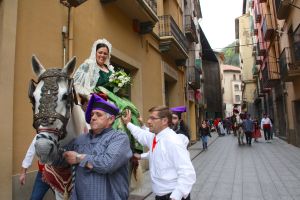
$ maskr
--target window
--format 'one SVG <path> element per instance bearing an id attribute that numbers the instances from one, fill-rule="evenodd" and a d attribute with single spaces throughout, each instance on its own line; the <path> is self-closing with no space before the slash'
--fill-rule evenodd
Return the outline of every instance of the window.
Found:
<path id="1" fill-rule="evenodd" d="M 236 102 L 240 102 L 241 98 L 240 100 L 240 95 L 235 95 L 235 100 Z"/>
<path id="2" fill-rule="evenodd" d="M 298 62 L 300 61 L 300 25 L 298 25 L 298 26 L 294 33 L 293 34 L 293 46 L 295 61 Z"/>
<path id="3" fill-rule="evenodd" d="M 239 90 L 239 85 L 237 84 L 234 85 L 234 90 L 237 91 Z"/>
<path id="4" fill-rule="evenodd" d="M 236 80 L 236 76 L 237 75 L 233 74 L 233 80 Z"/>
<path id="5" fill-rule="evenodd" d="M 242 80 L 242 75 L 239 75 L 239 80 Z"/>

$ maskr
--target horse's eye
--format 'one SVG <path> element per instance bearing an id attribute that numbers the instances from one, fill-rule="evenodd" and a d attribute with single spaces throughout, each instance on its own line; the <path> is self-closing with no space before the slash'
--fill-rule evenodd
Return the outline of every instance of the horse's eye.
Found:
<path id="1" fill-rule="evenodd" d="M 62 100 L 67 100 L 68 96 L 69 95 L 65 94 L 62 96 Z"/>

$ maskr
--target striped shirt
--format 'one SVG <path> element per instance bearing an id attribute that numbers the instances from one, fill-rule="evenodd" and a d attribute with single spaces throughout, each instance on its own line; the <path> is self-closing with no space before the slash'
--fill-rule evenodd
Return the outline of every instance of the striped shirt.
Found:
<path id="1" fill-rule="evenodd" d="M 81 154 L 86 154 L 85 158 L 76 167 L 75 187 L 73 189 L 71 199 L 76 200 L 123 200 L 128 199 L 129 193 L 128 166 L 128 162 L 132 155 L 129 140 L 127 134 L 110 128 L 103 131 L 103 132 L 94 136 L 90 133 L 82 135 L 75 139 L 66 149 L 75 151 Z M 91 163 L 94 166 L 91 170 L 85 167 L 87 163 Z"/>

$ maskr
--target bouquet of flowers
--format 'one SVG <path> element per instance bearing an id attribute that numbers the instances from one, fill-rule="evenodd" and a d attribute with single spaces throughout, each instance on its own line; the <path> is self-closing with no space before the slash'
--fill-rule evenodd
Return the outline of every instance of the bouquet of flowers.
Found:
<path id="1" fill-rule="evenodd" d="M 119 70 L 121 71 L 116 71 L 110 75 L 109 80 L 109 82 L 107 84 L 108 86 L 113 88 L 113 92 L 115 93 L 119 91 L 120 89 L 125 87 L 126 86 L 130 84 L 131 78 L 129 76 L 124 70 Z"/>

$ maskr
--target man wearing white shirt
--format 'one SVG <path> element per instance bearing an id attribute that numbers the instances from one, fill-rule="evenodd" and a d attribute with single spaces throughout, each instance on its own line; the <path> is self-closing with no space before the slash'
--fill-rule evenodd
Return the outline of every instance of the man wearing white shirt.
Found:
<path id="1" fill-rule="evenodd" d="M 149 110 L 150 114 L 147 121 L 149 129 L 149 131 L 141 129 L 140 127 L 136 126 L 131 123 L 131 111 L 127 109 L 125 115 L 121 117 L 123 122 L 131 132 L 134 137 L 143 145 L 149 147 L 149 159 L 150 173 L 152 184 L 152 190 L 156 195 L 155 200 L 161 200 L 168 199 L 179 200 L 184 199 L 189 200 L 192 187 L 196 180 L 196 176 L 195 171 L 190 159 L 189 153 L 178 136 L 173 130 L 168 127 L 171 122 L 171 113 L 168 107 L 162 106 L 154 107 Z"/>
<path id="2" fill-rule="evenodd" d="M 261 121 L 261 130 L 262 128 L 264 132 L 264 136 L 267 143 L 268 142 L 272 139 L 271 127 L 272 129 L 272 123 L 270 119 L 265 112 L 264 115 Z"/>

